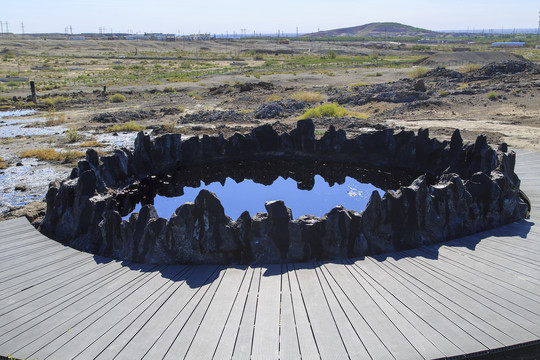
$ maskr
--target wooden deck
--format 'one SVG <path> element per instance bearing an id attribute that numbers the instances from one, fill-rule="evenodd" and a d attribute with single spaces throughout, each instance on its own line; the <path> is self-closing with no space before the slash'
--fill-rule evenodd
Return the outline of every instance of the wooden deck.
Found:
<path id="1" fill-rule="evenodd" d="M 23 218 L 0 223 L 0 355 L 29 359 L 211 359 L 393 359 L 430 359 L 482 352 L 530 342 L 540 342 L 540 228 L 534 224 L 540 220 L 540 153 L 519 152 L 517 172 L 533 205 L 531 219 L 436 246 L 356 260 L 337 262 L 286 264 L 255 267 L 239 266 L 153 266 L 118 262 L 73 250 L 44 237 Z"/>

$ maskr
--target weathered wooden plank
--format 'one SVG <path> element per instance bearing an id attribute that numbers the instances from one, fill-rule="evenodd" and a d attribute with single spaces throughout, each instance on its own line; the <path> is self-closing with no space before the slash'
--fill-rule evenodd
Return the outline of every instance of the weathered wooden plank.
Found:
<path id="1" fill-rule="evenodd" d="M 280 335 L 279 358 L 282 360 L 293 360 L 298 359 L 301 357 L 296 324 L 292 300 L 291 288 L 289 280 L 289 272 L 286 264 L 282 264 L 281 289 L 281 303 L 280 326 Z"/>
<path id="2" fill-rule="evenodd" d="M 248 292 L 253 281 L 255 271 L 253 267 L 246 267 L 245 274 L 241 286 L 237 293 L 232 307 L 229 313 L 228 318 L 223 328 L 219 342 L 213 357 L 215 359 L 231 359 L 234 349 L 235 343 L 243 313 L 246 300 L 248 296 Z"/>
<path id="3" fill-rule="evenodd" d="M 5 273 L 7 279 L 14 276 L 19 276 L 30 272 L 39 273 L 42 269 L 51 265 L 58 264 L 75 255 L 71 252 L 59 251 L 54 251 L 49 254 L 45 253 L 46 254 L 38 253 L 33 255 L 30 255 L 20 260 L 21 262 L 11 266 L 5 261 L 3 268 L 1 272 Z"/>
<path id="4" fill-rule="evenodd" d="M 337 358 L 345 359 L 349 357 L 342 338 L 319 282 L 317 274 L 314 270 L 313 264 L 309 263 L 302 263 L 300 264 L 294 264 L 295 271 L 305 307 L 312 327 L 313 333 L 320 355 L 322 359 Z"/>
<path id="5" fill-rule="evenodd" d="M 64 279 L 58 282 L 53 281 L 37 285 L 28 289 L 13 294 L 8 298 L 1 301 L 0 316 L 8 315 L 12 312 L 19 313 L 26 307 L 41 309 L 49 303 L 62 302 L 64 298 L 69 296 L 88 287 L 91 287 L 100 282 L 109 275 L 113 275 L 117 273 L 129 271 L 130 269 L 111 266 L 107 266 L 93 267 L 89 266 L 82 272 L 75 275 L 70 279 Z"/>
<path id="6" fill-rule="evenodd" d="M 162 288 L 167 280 L 160 278 L 158 271 L 145 273 L 141 273 L 133 282 L 125 278 L 124 283 L 129 284 L 120 288 L 116 291 L 108 293 L 105 297 L 103 292 L 99 292 L 101 296 L 89 295 L 84 298 L 88 305 L 84 310 L 74 306 L 64 309 L 61 317 L 56 317 L 58 321 L 65 320 L 51 329 L 32 345 L 45 344 L 34 352 L 33 356 L 40 358 L 50 357 L 64 359 L 76 358 L 81 351 L 96 341 L 119 320 L 124 317 Z"/>
<path id="7" fill-rule="evenodd" d="M 291 290 L 291 297 L 296 324 L 299 347 L 302 358 L 311 359 L 315 359 L 320 358 L 320 356 L 314 336 L 312 327 L 307 310 L 304 304 L 303 295 L 300 289 L 298 281 L 293 264 L 287 264 L 287 275 Z"/>
<path id="8" fill-rule="evenodd" d="M 474 293 L 469 292 L 451 278 L 444 278 L 434 274 L 425 267 L 420 268 L 409 259 L 403 259 L 398 267 L 390 261 L 385 262 L 384 266 L 395 275 L 426 291 L 429 291 L 429 298 L 433 299 L 439 303 L 438 310 L 447 314 L 449 318 L 453 317 L 455 324 L 478 342 L 489 349 L 499 348 L 512 343 L 516 336 L 528 338 L 532 335 L 527 329 L 532 324 L 523 324 L 517 325 L 503 316 L 505 309 L 501 307 L 491 299 L 483 298 Z"/>
<path id="9" fill-rule="evenodd" d="M 424 253 L 429 258 L 437 255 L 437 261 L 446 263 L 443 266 L 451 267 L 452 271 L 456 268 L 469 274 L 473 273 L 479 282 L 485 281 L 496 284 L 514 293 L 518 292 L 520 295 L 537 302 L 540 301 L 540 285 L 532 282 L 526 281 L 518 277 L 513 274 L 488 265 L 480 261 L 467 261 L 467 258 L 463 256 L 447 247 L 441 247 L 438 251 L 430 250 L 426 248 L 419 250 Z"/>
<path id="10" fill-rule="evenodd" d="M 164 359 L 184 359 L 196 335 L 202 321 L 209 308 L 210 304 L 215 297 L 217 291 L 227 272 L 226 268 L 219 273 L 217 278 L 210 283 L 207 290 L 189 316 L 175 338 L 165 355 Z"/>
<path id="11" fill-rule="evenodd" d="M 123 314 L 114 314 L 115 318 L 107 319 L 107 326 L 102 329 L 98 330 L 99 336 L 90 344 L 80 347 L 80 352 L 75 355 L 75 358 L 95 358 L 99 356 L 104 352 L 108 352 L 111 358 L 115 356 L 119 351 L 149 320 L 185 282 L 186 277 L 188 277 L 194 268 L 190 266 L 171 266 L 162 270 L 161 276 L 166 280 L 159 289 L 148 296 L 144 299 L 132 296 L 131 301 L 136 301 L 130 308 L 121 303 Z M 124 307 L 129 311 L 126 314 Z"/>
<path id="12" fill-rule="evenodd" d="M 119 271 L 119 276 L 113 279 L 106 279 L 96 284 L 96 286 L 84 289 L 85 291 L 77 292 L 63 298 L 61 302 L 54 301 L 53 303 L 42 304 L 46 309 L 30 319 L 12 328 L 13 331 L 6 333 L 10 338 L 5 341 L 2 336 L 2 346 L 14 348 L 14 353 L 23 350 L 31 357 L 48 343 L 50 335 L 55 331 L 61 336 L 73 326 L 68 322 L 74 316 L 90 307 L 95 306 L 98 310 L 100 302 L 109 296 L 114 300 L 113 294 L 121 294 L 123 289 L 129 288 L 141 280 L 140 273 L 128 271 Z M 21 342 L 17 337 L 23 338 L 25 342 Z M 33 305 L 38 306 L 42 305 L 41 302 Z"/>
<path id="13" fill-rule="evenodd" d="M 278 358 L 279 354 L 280 315 L 281 285 L 281 264 L 273 264 L 264 266 L 259 288 L 257 307 L 254 326 L 253 343 L 251 353 L 252 357 L 257 358 Z"/>
<path id="14" fill-rule="evenodd" d="M 323 292 L 325 295 L 336 325 L 338 328 L 348 355 L 352 359 L 366 359 L 371 358 L 365 346 L 359 337 L 353 325 L 349 320 L 345 311 L 330 284 L 334 283 L 333 281 L 328 279 L 329 276 L 328 271 L 323 265 L 319 264 L 315 269 L 317 271 Z"/>
<path id="15" fill-rule="evenodd" d="M 374 304 L 368 296 L 363 296 L 355 299 L 350 297 L 350 293 L 359 290 L 355 288 L 359 286 L 355 279 L 343 264 L 338 264 L 328 263 L 323 266 L 326 269 L 327 279 L 334 293 L 345 313 L 349 322 L 353 328 L 359 341 L 366 349 L 371 359 L 378 359 L 393 358 L 393 356 L 383 342 L 373 327 L 367 322 L 366 316 L 371 320 L 370 316 L 375 316 L 372 311 Z"/>
<path id="16" fill-rule="evenodd" d="M 457 323 L 456 314 L 449 309 L 434 298 L 429 290 L 417 285 L 399 273 L 389 272 L 386 263 L 390 258 L 383 262 L 374 260 L 367 257 L 365 262 L 356 262 L 355 265 L 358 270 L 363 271 L 365 275 L 377 281 L 388 293 L 393 294 L 398 301 L 407 307 L 419 317 L 431 325 L 431 329 L 426 328 L 423 335 L 435 344 L 441 344 L 441 350 L 450 357 L 465 352 L 473 352 L 486 350 L 488 348 L 469 334 L 469 330 L 470 324 L 461 325 L 461 322 Z M 451 344 L 438 342 L 441 335 L 450 341 L 456 347 L 453 351 Z M 402 346 L 392 351 L 394 353 L 402 349 Z M 386 339 L 385 344 L 391 343 L 391 339 Z"/>
<path id="17" fill-rule="evenodd" d="M 384 273 L 383 269 L 378 269 L 378 264 L 369 262 L 366 258 L 362 263 L 358 261 L 347 267 L 352 275 L 376 306 L 388 320 L 386 327 L 377 328 L 378 334 L 389 349 L 394 357 L 399 358 L 406 356 L 410 358 L 435 357 L 448 356 L 459 352 L 460 350 L 456 342 L 446 338 L 445 333 L 449 325 L 434 312 L 429 313 L 430 318 L 420 317 L 413 307 L 408 302 L 417 303 L 416 294 L 408 292 L 407 287 L 401 284 L 402 289 L 387 289 L 378 278 L 373 278 L 370 273 L 370 269 L 375 273 Z M 388 330 L 396 338 L 401 340 L 395 345 L 387 335 Z M 399 291 L 402 297 L 396 295 L 393 291 Z M 441 320 L 435 327 L 434 322 Z"/>
<path id="18" fill-rule="evenodd" d="M 159 306 L 140 326 L 129 327 L 110 345 L 97 357 L 101 359 L 109 359 L 115 357 L 121 359 L 139 358 L 156 359 L 164 358 L 171 345 L 180 334 L 184 325 L 218 274 L 218 266 L 197 266 L 185 280 L 175 284 L 176 291 Z"/>
<path id="19" fill-rule="evenodd" d="M 52 263 L 42 267 L 37 271 L 20 271 L 19 273 L 9 274 L 0 278 L 0 286 L 2 289 L 2 293 L 0 293 L 0 301 L 10 296 L 14 293 L 19 291 L 23 291 L 37 285 L 42 285 L 47 282 L 57 281 L 65 275 L 70 279 L 73 277 L 73 273 L 77 274 L 84 270 L 85 266 L 95 267 L 95 261 L 91 258 L 84 254 L 80 253 L 74 256 L 70 256 L 58 262 Z"/>
<path id="20" fill-rule="evenodd" d="M 472 277 L 470 271 L 464 270 L 463 265 L 459 266 L 455 263 L 444 258 L 439 257 L 438 261 L 427 261 L 418 256 L 414 261 L 431 268 L 443 277 L 452 278 L 461 285 L 470 288 L 470 292 L 479 292 L 482 296 L 495 299 L 500 304 L 525 318 L 529 318 L 533 322 L 540 323 L 540 315 L 534 311 L 540 312 L 540 296 L 537 294 L 529 293 L 524 289 L 529 285 L 534 285 L 522 280 L 513 278 L 513 283 L 505 282 L 500 278 L 488 275 L 484 275 L 481 271 L 477 271 Z M 536 290 L 540 290 L 540 286 L 535 286 Z M 524 286 L 520 289 L 516 284 Z"/>
<path id="21" fill-rule="evenodd" d="M 232 359 L 250 359 L 252 346 L 255 319 L 257 308 L 258 292 L 262 275 L 262 267 L 258 267 L 254 269 L 254 275 L 250 285 L 249 291 L 244 304 L 244 308 L 240 322 L 240 324 L 236 338 Z"/>
<path id="22" fill-rule="evenodd" d="M 246 267 L 228 267 L 218 288 L 198 328 L 194 338 L 185 357 L 187 359 L 208 359 L 212 358 L 216 351 L 218 343 L 220 340 L 222 332 L 234 304 L 235 299 L 240 289 L 246 274 Z M 234 343 L 234 338 L 223 339 L 223 341 Z"/>

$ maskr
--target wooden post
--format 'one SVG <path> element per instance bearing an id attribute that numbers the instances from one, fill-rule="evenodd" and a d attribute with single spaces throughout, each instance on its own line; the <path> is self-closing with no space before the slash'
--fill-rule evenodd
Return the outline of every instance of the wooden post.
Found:
<path id="1" fill-rule="evenodd" d="M 36 94 L 35 85 L 34 81 L 30 81 L 30 87 L 31 91 L 32 101 L 37 104 L 37 98 Z"/>

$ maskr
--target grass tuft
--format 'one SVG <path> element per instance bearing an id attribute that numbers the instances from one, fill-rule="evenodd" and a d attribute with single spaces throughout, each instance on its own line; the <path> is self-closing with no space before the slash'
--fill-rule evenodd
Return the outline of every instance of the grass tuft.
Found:
<path id="1" fill-rule="evenodd" d="M 49 161 L 61 161 L 67 163 L 71 162 L 76 159 L 84 157 L 85 153 L 73 150 L 69 150 L 64 152 L 58 152 L 53 149 L 36 149 L 24 151 L 21 155 L 22 158 L 37 158 L 38 160 Z"/>
<path id="2" fill-rule="evenodd" d="M 416 67 L 418 68 L 414 68 L 410 73 L 409 71 L 409 76 L 414 79 L 425 77 L 425 76 L 429 70 L 430 69 L 428 69 L 424 67 Z"/>
<path id="3" fill-rule="evenodd" d="M 126 101 L 126 97 L 124 95 L 120 94 L 116 93 L 118 94 L 111 95 L 109 98 L 110 102 L 115 103 L 121 103 Z"/>
<path id="4" fill-rule="evenodd" d="M 265 103 L 266 102 L 278 101 L 283 100 L 283 96 L 282 96 L 278 94 L 273 94 L 269 96 L 265 99 Z"/>
<path id="5" fill-rule="evenodd" d="M 84 137 L 84 135 L 78 133 L 76 129 L 75 128 L 71 128 L 65 132 L 66 139 L 68 143 L 73 143 L 81 141 Z"/>
<path id="6" fill-rule="evenodd" d="M 327 104 L 319 106 L 315 108 L 309 109 L 299 118 L 301 119 L 315 118 L 328 117 L 338 117 L 345 116 L 350 114 L 345 108 L 335 103 L 331 104 Z"/>
<path id="7" fill-rule="evenodd" d="M 122 124 L 114 124 L 113 126 L 106 128 L 105 132 L 111 132 L 130 131 L 136 131 L 136 132 L 145 130 L 145 126 L 136 124 L 134 121 L 132 121 Z"/>
<path id="8" fill-rule="evenodd" d="M 320 94 L 316 92 L 303 91 L 299 91 L 299 92 L 292 93 L 289 98 L 299 101 L 303 101 L 309 103 L 314 103 L 319 102 L 323 100 L 323 96 Z"/>
<path id="9" fill-rule="evenodd" d="M 93 139 L 81 143 L 81 144 L 78 145 L 81 147 L 86 147 L 91 148 L 107 146 L 105 144 L 98 141 L 94 139 Z"/>
<path id="10" fill-rule="evenodd" d="M 57 96 L 55 97 L 51 97 L 45 98 L 42 100 L 45 105 L 49 106 L 49 108 L 53 108 L 58 104 L 66 102 L 70 100 L 70 98 L 65 97 L 61 96 Z"/>
<path id="11" fill-rule="evenodd" d="M 493 101 L 498 99 L 498 94 L 495 92 L 489 92 L 487 96 L 489 100 Z"/>
<path id="12" fill-rule="evenodd" d="M 463 65 L 460 69 L 460 72 L 465 73 L 470 73 L 477 70 L 481 68 L 481 65 L 479 64 L 465 64 L 467 65 Z"/>
<path id="13" fill-rule="evenodd" d="M 7 168 L 7 164 L 3 157 L 0 157 L 0 169 L 5 169 Z"/>

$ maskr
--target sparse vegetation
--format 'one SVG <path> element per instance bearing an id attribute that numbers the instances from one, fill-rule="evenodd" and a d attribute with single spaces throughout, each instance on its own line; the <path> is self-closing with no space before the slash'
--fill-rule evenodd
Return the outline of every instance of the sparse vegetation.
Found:
<path id="1" fill-rule="evenodd" d="M 111 95 L 109 98 L 110 102 L 115 103 L 121 103 L 126 101 L 126 97 L 124 95 L 117 93 L 118 94 Z"/>
<path id="2" fill-rule="evenodd" d="M 78 145 L 81 147 L 87 147 L 89 148 L 102 147 L 106 145 L 94 139 L 90 139 L 92 140 L 85 141 Z"/>
<path id="3" fill-rule="evenodd" d="M 278 101 L 283 100 L 283 96 L 282 96 L 279 94 L 273 94 L 269 96 L 265 99 L 265 102 Z"/>
<path id="4" fill-rule="evenodd" d="M 449 92 L 446 90 L 442 89 L 440 90 L 439 91 L 439 95 L 444 97 L 449 95 Z"/>
<path id="5" fill-rule="evenodd" d="M 481 65 L 479 64 L 466 64 L 461 67 L 460 70 L 463 73 L 470 73 L 477 70 L 481 68 Z"/>
<path id="6" fill-rule="evenodd" d="M 114 125 L 107 128 L 106 127 L 106 132 L 119 132 L 123 131 L 125 132 L 134 131 L 136 132 L 145 130 L 145 126 L 136 124 L 134 121 L 130 121 L 123 124 L 114 124 Z"/>
<path id="7" fill-rule="evenodd" d="M 4 169 L 7 168 L 7 164 L 3 157 L 0 157 L 0 169 Z"/>
<path id="8" fill-rule="evenodd" d="M 492 101 L 497 100 L 498 98 L 498 94 L 495 92 L 489 92 L 487 95 L 488 99 Z"/>
<path id="9" fill-rule="evenodd" d="M 23 158 L 34 158 L 45 161 L 60 161 L 66 163 L 71 162 L 76 159 L 84 156 L 84 153 L 77 151 L 73 150 L 69 150 L 64 152 L 59 152 L 53 149 L 35 149 L 24 151 L 20 156 Z"/>
<path id="10" fill-rule="evenodd" d="M 335 103 L 331 104 L 327 104 L 319 106 L 315 108 L 309 109 L 299 118 L 301 119 L 315 118 L 326 117 L 339 117 L 349 115 L 349 112 L 343 107 Z"/>
<path id="11" fill-rule="evenodd" d="M 303 101 L 309 103 L 314 103 L 319 102 L 323 100 L 323 96 L 320 94 L 316 92 L 303 91 L 299 91 L 294 93 L 290 95 L 290 98 L 299 101 Z"/>
<path id="12" fill-rule="evenodd" d="M 66 139 L 68 143 L 73 143 L 81 141 L 84 137 L 85 136 L 81 134 L 77 132 L 78 131 L 74 128 L 71 128 L 65 132 Z"/>
<path id="13" fill-rule="evenodd" d="M 70 100 L 70 98 L 65 97 L 61 96 L 57 96 L 55 97 L 51 97 L 45 98 L 41 101 L 46 105 L 50 107 L 48 108 L 55 108 L 58 104 L 66 102 Z"/>
<path id="14" fill-rule="evenodd" d="M 409 76 L 414 79 L 425 77 L 425 76 L 429 70 L 430 69 L 428 69 L 424 67 L 415 67 L 410 73 L 409 71 Z"/>
<path id="15" fill-rule="evenodd" d="M 469 87 L 469 84 L 464 82 L 460 83 L 459 83 L 457 88 L 458 90 L 465 89 Z"/>
<path id="16" fill-rule="evenodd" d="M 192 98 L 196 100 L 201 100 L 204 98 L 197 92 L 188 92 L 187 95 Z"/>
<path id="17" fill-rule="evenodd" d="M 167 132 L 168 133 L 178 133 L 176 126 L 176 121 L 172 121 L 162 126 L 163 130 Z"/>
<path id="18" fill-rule="evenodd" d="M 61 125 L 62 124 L 66 121 L 65 115 L 63 114 L 57 114 L 54 108 L 55 107 L 50 107 L 45 121 L 43 125 L 48 127 Z"/>
<path id="19" fill-rule="evenodd" d="M 356 87 L 365 86 L 369 86 L 369 84 L 368 83 L 360 82 L 356 82 L 358 83 L 354 83 L 347 85 L 350 87 Z"/>

